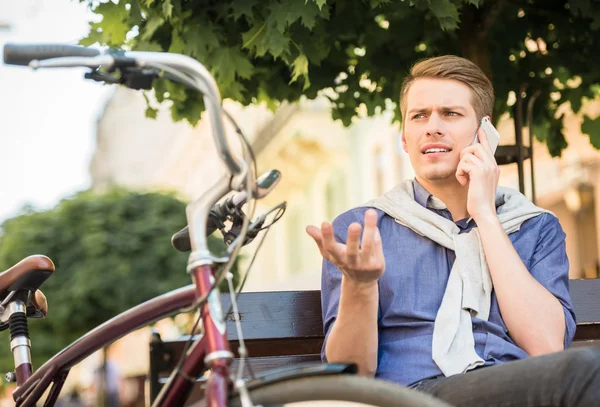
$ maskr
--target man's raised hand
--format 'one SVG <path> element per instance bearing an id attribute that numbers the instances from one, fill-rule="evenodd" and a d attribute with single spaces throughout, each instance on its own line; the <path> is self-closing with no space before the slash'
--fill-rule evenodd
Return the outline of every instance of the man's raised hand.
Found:
<path id="1" fill-rule="evenodd" d="M 307 233 L 314 239 L 323 257 L 338 267 L 347 278 L 357 283 L 369 283 L 376 282 L 383 274 L 385 270 L 385 261 L 383 253 L 381 237 L 377 224 L 377 211 L 370 209 L 365 212 L 364 231 L 359 223 L 352 223 L 348 228 L 348 238 L 346 244 L 339 243 L 335 240 L 332 224 L 323 221 L 321 228 L 309 225 L 306 229 Z M 360 240 L 361 232 L 363 232 L 362 245 Z"/>

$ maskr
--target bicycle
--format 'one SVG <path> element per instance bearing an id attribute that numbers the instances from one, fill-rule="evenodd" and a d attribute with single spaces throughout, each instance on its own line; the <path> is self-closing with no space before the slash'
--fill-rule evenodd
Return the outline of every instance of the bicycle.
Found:
<path id="1" fill-rule="evenodd" d="M 134 89 L 151 89 L 153 80 L 160 77 L 176 81 L 202 93 L 212 127 L 214 141 L 227 171 L 204 195 L 190 203 L 186 209 L 188 225 L 173 236 L 172 242 L 176 249 L 184 251 L 191 250 L 186 271 L 192 276 L 192 284 L 145 302 L 115 317 L 94 329 L 54 356 L 34 373 L 31 364 L 31 344 L 28 331 L 28 318 L 47 316 L 47 301 L 39 288 L 54 271 L 54 265 L 50 259 L 40 255 L 28 257 L 0 275 L 0 330 L 9 329 L 16 370 L 7 374 L 7 379 L 18 383 L 13 395 L 17 407 L 34 406 L 46 391 L 50 389 L 43 406 L 54 406 L 71 368 L 88 356 L 134 330 L 166 317 L 185 311 L 197 310 L 199 314 L 192 333 L 201 321 L 202 332 L 194 338 L 192 334 L 181 359 L 152 405 L 168 407 L 184 405 L 193 386 L 206 371 L 210 370 L 205 389 L 205 399 L 195 405 L 212 407 L 270 405 L 307 401 L 328 400 L 359 402 L 376 406 L 416 406 L 443 407 L 449 405 L 430 396 L 386 382 L 355 376 L 355 366 L 348 364 L 319 364 L 248 380 L 243 378 L 246 355 L 235 295 L 229 270 L 241 247 L 254 239 L 260 231 L 266 230 L 279 219 L 285 210 L 285 202 L 251 221 L 255 208 L 250 209 L 250 217 L 244 214 L 241 207 L 265 196 L 276 186 L 281 174 L 275 169 L 257 178 L 250 166 L 254 158 L 241 129 L 222 107 L 219 91 L 211 74 L 200 62 L 186 56 L 176 54 L 109 50 L 104 53 L 92 48 L 55 44 L 7 44 L 4 49 L 4 63 L 28 66 L 35 69 L 57 67 L 86 67 L 91 69 L 84 77 L 93 80 L 124 85 Z M 229 284 L 233 314 L 238 332 L 240 363 L 235 375 L 229 371 L 234 356 L 229 346 L 225 326 L 218 287 L 225 278 Z M 245 147 L 242 160 L 235 158 L 225 136 L 224 117 L 234 126 Z M 207 236 L 218 229 L 222 231 L 228 248 L 224 256 L 218 258 L 207 249 Z M 272 222 L 264 225 L 269 215 L 273 216 Z M 232 226 L 226 229 L 227 220 Z"/>

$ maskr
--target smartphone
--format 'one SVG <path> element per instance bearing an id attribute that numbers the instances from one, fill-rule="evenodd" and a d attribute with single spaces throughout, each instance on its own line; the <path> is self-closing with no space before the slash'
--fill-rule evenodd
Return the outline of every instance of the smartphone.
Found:
<path id="1" fill-rule="evenodd" d="M 495 128 L 487 117 L 482 117 L 479 127 L 483 129 L 487 135 L 488 141 L 493 153 L 495 153 L 500 139 L 500 135 L 496 128 Z M 478 131 L 477 131 L 473 140 L 472 145 L 479 142 L 478 135 Z"/>

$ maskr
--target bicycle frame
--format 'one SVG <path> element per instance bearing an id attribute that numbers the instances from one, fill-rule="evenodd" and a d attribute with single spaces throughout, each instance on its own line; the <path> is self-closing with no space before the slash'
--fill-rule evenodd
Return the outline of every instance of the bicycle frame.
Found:
<path id="1" fill-rule="evenodd" d="M 90 355 L 129 333 L 158 320 L 193 308 L 196 299 L 204 297 L 214 284 L 214 265 L 208 264 L 194 268 L 192 272 L 196 283 L 155 298 L 139 305 L 115 317 L 94 329 L 64 349 L 43 365 L 20 386 L 14 391 L 13 396 L 17 407 L 25 407 L 34 406 L 51 384 L 52 387 L 44 406 L 50 407 L 54 405 L 71 368 Z M 220 293 L 215 289 L 210 293 L 209 298 L 202 307 L 202 318 L 204 333 L 192 345 L 181 368 L 173 373 L 157 398 L 157 404 L 166 407 L 181 406 L 187 398 L 198 376 L 202 374 L 207 366 L 213 370 L 207 382 L 206 395 L 209 406 L 226 407 L 229 381 L 229 365 L 232 356 L 227 338 L 220 305 Z"/>

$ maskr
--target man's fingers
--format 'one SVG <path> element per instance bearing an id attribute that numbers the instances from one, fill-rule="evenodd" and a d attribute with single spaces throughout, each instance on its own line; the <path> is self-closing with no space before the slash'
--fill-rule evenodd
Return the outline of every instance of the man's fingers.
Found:
<path id="1" fill-rule="evenodd" d="M 363 235 L 361 252 L 368 256 L 372 251 L 373 244 L 373 240 L 375 233 L 377 229 L 377 212 L 373 209 L 368 209 L 365 213 L 365 217 L 364 221 L 365 227 Z"/>
<path id="2" fill-rule="evenodd" d="M 325 251 L 332 257 L 328 259 L 335 263 L 339 267 L 344 265 L 345 259 L 345 254 L 344 245 L 340 245 L 335 241 L 333 229 L 332 225 L 327 222 L 323 222 L 321 230 L 323 237 L 323 244 Z"/>
<path id="3" fill-rule="evenodd" d="M 349 265 L 353 265 L 357 264 L 358 260 L 360 241 L 360 235 L 363 228 L 357 223 L 352 223 L 348 228 L 348 238 L 346 244 L 346 250 L 347 262 Z"/>
<path id="4" fill-rule="evenodd" d="M 481 126 L 478 131 L 478 136 L 480 143 L 484 148 L 487 154 L 492 156 L 493 158 L 494 154 L 489 143 L 489 139 L 487 134 L 484 129 Z"/>
<path id="5" fill-rule="evenodd" d="M 482 167 L 484 163 L 483 163 L 482 159 L 478 158 L 474 153 L 468 153 L 463 156 L 461 162 L 463 163 L 476 165 L 474 166 L 478 167 Z"/>
<path id="6" fill-rule="evenodd" d="M 456 173 L 456 177 L 460 184 L 464 186 L 469 182 L 471 172 L 478 168 L 476 165 L 465 161 L 461 161 L 458 166 Z"/>
<path id="7" fill-rule="evenodd" d="M 322 255 L 323 255 L 324 252 L 323 247 L 323 239 L 321 231 L 319 228 L 311 225 L 310 225 L 305 228 L 308 235 L 314 240 L 318 247 Z"/>
<path id="8" fill-rule="evenodd" d="M 323 239 L 322 235 L 321 230 L 317 227 L 311 225 L 306 228 L 306 232 L 311 236 L 317 245 L 319 250 L 322 257 L 329 261 L 333 261 L 331 257 L 325 248 L 323 243 Z"/>
<path id="9" fill-rule="evenodd" d="M 380 232 L 378 228 L 376 228 L 375 233 L 373 239 L 373 244 L 372 259 L 376 268 L 380 268 L 385 266 L 385 262 L 383 254 L 382 241 Z"/>

